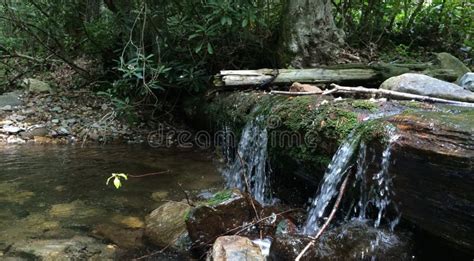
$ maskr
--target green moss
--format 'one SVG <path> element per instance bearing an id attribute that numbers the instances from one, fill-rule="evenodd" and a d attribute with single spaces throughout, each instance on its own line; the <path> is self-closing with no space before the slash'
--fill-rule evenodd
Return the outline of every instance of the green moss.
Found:
<path id="1" fill-rule="evenodd" d="M 379 106 L 376 104 L 367 100 L 356 100 L 352 102 L 352 106 L 355 108 L 361 109 L 363 110 L 367 110 L 371 112 L 376 112 L 379 110 Z"/>
<path id="2" fill-rule="evenodd" d="M 186 211 L 184 216 L 184 220 L 186 221 L 190 218 L 191 214 L 191 209 L 190 209 Z"/>
<path id="3" fill-rule="evenodd" d="M 409 107 L 407 108 L 418 109 L 423 109 L 425 105 L 421 102 L 413 101 L 400 101 L 399 103 L 404 106 Z"/>
<path id="4" fill-rule="evenodd" d="M 232 190 L 223 190 L 225 191 L 220 191 L 215 194 L 214 195 L 213 197 L 206 202 L 205 203 L 206 205 L 213 206 L 217 205 L 231 198 L 232 198 L 233 193 Z"/>

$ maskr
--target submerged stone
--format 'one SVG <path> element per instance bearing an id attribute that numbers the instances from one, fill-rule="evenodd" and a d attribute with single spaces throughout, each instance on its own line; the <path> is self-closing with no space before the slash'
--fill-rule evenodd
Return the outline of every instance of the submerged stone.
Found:
<path id="1" fill-rule="evenodd" d="M 154 244 L 158 246 L 165 247 L 174 244 L 182 234 L 186 232 L 185 218 L 191 207 L 187 203 L 170 201 L 151 212 L 146 218 L 145 235 Z"/>
<path id="2" fill-rule="evenodd" d="M 83 236 L 76 236 L 69 239 L 36 240 L 32 239 L 15 243 L 8 252 L 8 256 L 28 256 L 34 260 L 43 260 L 47 261 L 60 260 L 115 260 L 116 256 L 116 248 L 103 244 L 92 238 Z"/>
<path id="3" fill-rule="evenodd" d="M 121 248 L 128 249 L 133 249 L 140 248 L 144 246 L 144 244 L 142 240 L 143 236 L 143 229 L 134 229 L 124 228 L 116 225 L 104 224 L 100 224 L 95 227 L 93 233 L 99 236 L 111 241 Z"/>

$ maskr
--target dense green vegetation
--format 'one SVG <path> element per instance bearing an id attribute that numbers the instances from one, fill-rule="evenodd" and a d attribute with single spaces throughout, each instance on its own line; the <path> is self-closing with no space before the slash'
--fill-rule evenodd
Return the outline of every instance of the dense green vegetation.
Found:
<path id="1" fill-rule="evenodd" d="M 194 1 L 142 0 L 138 1 L 112 0 L 89 0 L 85 1 L 63 0 L 3 0 L 0 9 L 0 85 L 3 90 L 16 87 L 23 78 L 33 76 L 49 81 L 64 89 L 87 88 L 109 97 L 119 109 L 130 110 L 140 104 L 160 105 L 172 104 L 183 95 L 204 91 L 211 81 L 211 76 L 221 69 L 241 69 L 279 66 L 277 53 L 281 22 L 286 17 L 284 0 L 212 0 Z M 344 48 L 368 61 L 380 58 L 395 60 L 405 60 L 426 54 L 430 51 L 449 51 L 466 61 L 472 63 L 473 48 L 474 8 L 470 1 L 458 0 L 454 1 L 438 0 L 433 1 L 417 0 L 398 1 L 392 0 L 340 0 L 332 2 L 335 22 L 346 34 L 346 44 Z"/>

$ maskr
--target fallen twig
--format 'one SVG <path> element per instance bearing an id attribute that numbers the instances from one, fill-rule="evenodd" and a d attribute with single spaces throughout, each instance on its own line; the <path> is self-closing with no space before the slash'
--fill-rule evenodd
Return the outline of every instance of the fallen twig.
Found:
<path id="1" fill-rule="evenodd" d="M 270 94 L 273 95 L 279 95 L 296 96 L 303 96 L 320 95 L 324 93 L 322 91 L 304 92 L 285 91 L 271 91 Z"/>
<path id="2" fill-rule="evenodd" d="M 334 217 L 337 210 L 339 206 L 346 188 L 350 175 L 349 173 L 344 180 L 340 188 L 339 193 L 339 194 L 332 210 L 329 216 L 324 224 L 318 232 L 315 237 L 311 237 L 312 239 L 305 247 L 297 257 L 294 261 L 299 261 L 308 250 L 310 247 L 314 245 L 316 241 L 322 234 L 326 229 Z"/>
<path id="3" fill-rule="evenodd" d="M 400 92 L 390 90 L 382 89 L 374 89 L 362 87 L 350 87 L 340 86 L 336 84 L 331 84 L 331 86 L 335 88 L 324 92 L 323 95 L 326 95 L 334 93 L 358 93 L 375 94 L 379 94 L 390 98 L 401 99 L 407 99 L 420 101 L 427 102 L 433 102 L 449 104 L 461 106 L 466 107 L 474 107 L 474 103 L 451 100 L 420 95 Z"/>
<path id="4" fill-rule="evenodd" d="M 195 207 L 195 206 L 191 201 L 188 194 L 184 189 L 185 188 L 183 188 L 181 183 L 178 183 L 178 185 L 185 197 L 188 204 L 189 205 L 193 207 Z"/>
<path id="5" fill-rule="evenodd" d="M 172 171 L 168 170 L 165 170 L 165 171 L 150 173 L 139 175 L 132 175 L 128 174 L 129 177 L 136 178 L 141 178 L 145 177 L 158 175 L 170 173 Z"/>

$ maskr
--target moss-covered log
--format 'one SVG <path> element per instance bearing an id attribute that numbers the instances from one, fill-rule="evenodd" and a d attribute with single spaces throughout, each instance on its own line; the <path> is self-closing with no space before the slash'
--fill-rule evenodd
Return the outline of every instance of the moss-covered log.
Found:
<path id="1" fill-rule="evenodd" d="M 388 116 L 369 125 L 364 138 L 380 158 L 380 137 L 385 125 L 395 125 L 400 136 L 394 147 L 392 164 L 389 170 L 394 177 L 395 200 L 399 205 L 403 218 L 418 225 L 424 230 L 470 250 L 474 249 L 473 231 L 474 173 L 474 134 L 473 109 L 402 101 L 375 103 L 364 100 L 355 100 L 333 101 L 329 97 L 313 96 L 291 97 L 271 95 L 253 92 L 234 92 L 211 97 L 206 100 L 194 99 L 185 106 L 188 115 L 199 120 L 201 128 L 219 130 L 226 126 L 235 131 L 237 138 L 246 123 L 259 115 L 265 115 L 267 119 L 269 138 L 268 148 L 272 171 L 272 188 L 277 197 L 289 203 L 304 204 L 315 192 L 327 166 L 342 140 L 368 116 L 375 113 L 399 114 L 395 116 Z M 379 170 L 379 163 L 375 163 L 374 174 Z"/>

